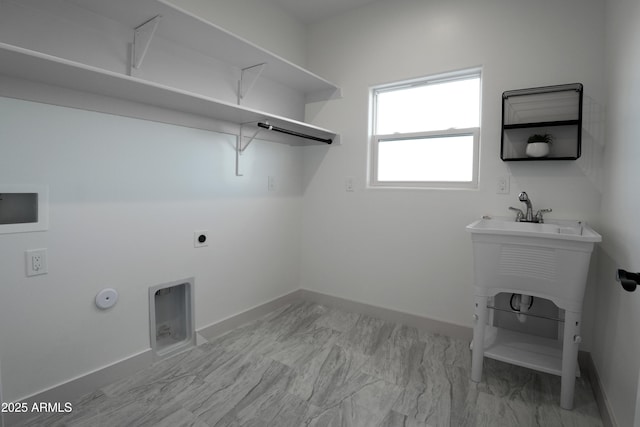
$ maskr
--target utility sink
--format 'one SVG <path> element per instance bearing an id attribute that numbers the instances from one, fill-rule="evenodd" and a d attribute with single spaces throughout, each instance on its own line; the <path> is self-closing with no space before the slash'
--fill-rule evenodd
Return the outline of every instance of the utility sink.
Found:
<path id="1" fill-rule="evenodd" d="M 601 242 L 601 236 L 588 226 L 580 221 L 570 220 L 558 220 L 541 223 L 516 222 L 512 219 L 499 218 L 483 218 L 470 224 L 466 228 L 468 232 L 475 233 L 493 235 L 533 237 L 576 241 L 583 242 Z"/>
<path id="2" fill-rule="evenodd" d="M 561 376 L 560 407 L 571 410 L 573 403 L 578 350 L 581 340 L 580 332 L 583 300 L 591 255 L 595 243 L 601 241 L 602 237 L 587 225 L 579 221 L 548 221 L 542 223 L 517 222 L 512 219 L 492 218 L 485 217 L 470 224 L 465 229 L 471 234 L 474 264 L 474 330 L 471 380 L 481 382 L 483 358 L 487 357 Z M 511 293 L 533 296 L 553 301 L 564 313 L 562 339 L 556 340 L 530 336 L 495 327 L 490 323 L 489 312 L 491 299 L 500 293 Z"/>
<path id="3" fill-rule="evenodd" d="M 601 241 L 601 236 L 585 223 L 572 220 L 554 220 L 543 223 L 516 222 L 512 219 L 504 218 L 489 218 L 485 217 L 466 226 L 466 231 L 470 233 L 474 252 L 474 283 L 476 295 L 493 296 L 500 292 L 512 292 L 536 296 L 551 300 L 559 307 L 580 311 L 582 304 L 591 254 L 595 243 Z"/>

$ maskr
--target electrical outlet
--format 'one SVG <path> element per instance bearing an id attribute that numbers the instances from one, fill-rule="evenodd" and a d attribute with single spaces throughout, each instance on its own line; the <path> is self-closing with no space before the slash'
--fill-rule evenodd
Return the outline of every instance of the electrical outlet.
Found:
<path id="1" fill-rule="evenodd" d="M 353 192 L 354 190 L 354 182 L 353 177 L 349 176 L 345 178 L 345 191 L 349 192 Z"/>
<path id="2" fill-rule="evenodd" d="M 208 230 L 203 230 L 199 231 L 195 231 L 194 234 L 194 247 L 197 248 L 204 247 L 208 246 Z"/>
<path id="3" fill-rule="evenodd" d="M 505 176 L 498 177 L 497 182 L 496 193 L 499 194 L 509 194 L 510 190 L 510 184 L 509 175 Z"/>
<path id="4" fill-rule="evenodd" d="M 25 253 L 26 257 L 26 274 L 28 277 L 37 275 L 48 274 L 47 255 L 47 249 L 41 249 L 27 250 Z"/>

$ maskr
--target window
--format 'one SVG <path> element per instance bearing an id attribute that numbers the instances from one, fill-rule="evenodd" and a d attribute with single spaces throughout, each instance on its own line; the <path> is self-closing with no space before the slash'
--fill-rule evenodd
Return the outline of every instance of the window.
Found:
<path id="1" fill-rule="evenodd" d="M 372 120 L 370 170 L 371 174 L 370 181 L 372 186 L 401 187 L 453 187 L 472 188 L 477 187 L 480 114 L 480 70 L 474 69 L 416 80 L 375 87 L 371 91 Z"/>

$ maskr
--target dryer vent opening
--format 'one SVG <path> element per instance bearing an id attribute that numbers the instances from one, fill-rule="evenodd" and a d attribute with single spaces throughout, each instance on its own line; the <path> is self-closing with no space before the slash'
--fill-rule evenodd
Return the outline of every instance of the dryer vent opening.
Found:
<path id="1" fill-rule="evenodd" d="M 150 330 L 151 346 L 157 356 L 163 358 L 177 353 L 195 345 L 193 298 L 193 279 L 189 279 L 155 286 L 149 289 L 150 323 Z"/>

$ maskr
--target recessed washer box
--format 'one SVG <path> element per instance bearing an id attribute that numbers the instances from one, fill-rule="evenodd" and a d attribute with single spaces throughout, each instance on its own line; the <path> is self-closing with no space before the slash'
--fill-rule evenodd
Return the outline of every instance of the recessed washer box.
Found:
<path id="1" fill-rule="evenodd" d="M 151 346 L 157 358 L 164 358 L 175 354 L 194 346 L 196 342 L 196 337 L 194 331 L 194 277 L 150 287 L 149 290 L 150 326 L 150 336 Z"/>
<path id="2" fill-rule="evenodd" d="M 0 185 L 0 234 L 40 231 L 44 231 L 48 229 L 48 188 L 44 185 Z"/>

